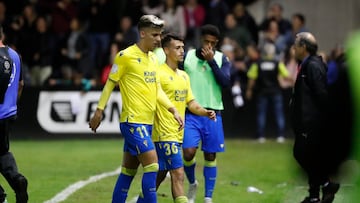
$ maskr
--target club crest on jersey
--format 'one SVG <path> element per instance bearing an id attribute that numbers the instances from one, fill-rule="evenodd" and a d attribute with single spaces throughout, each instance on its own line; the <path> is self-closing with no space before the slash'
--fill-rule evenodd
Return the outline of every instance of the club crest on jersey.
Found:
<path id="1" fill-rule="evenodd" d="M 111 73 L 116 73 L 118 70 L 118 66 L 115 64 L 113 64 L 111 69 Z"/>
<path id="2" fill-rule="evenodd" d="M 143 143 L 146 147 L 148 147 L 148 143 L 147 140 L 144 140 Z"/>
<path id="3" fill-rule="evenodd" d="M 141 63 L 141 58 L 137 58 L 138 63 Z"/>
<path id="4" fill-rule="evenodd" d="M 11 66 L 10 62 L 6 60 L 5 62 L 4 60 L 4 68 L 5 68 L 4 72 L 5 74 L 9 74 L 11 70 L 10 68 Z"/>
<path id="5" fill-rule="evenodd" d="M 171 76 L 168 78 L 172 81 L 173 81 L 173 77 Z"/>

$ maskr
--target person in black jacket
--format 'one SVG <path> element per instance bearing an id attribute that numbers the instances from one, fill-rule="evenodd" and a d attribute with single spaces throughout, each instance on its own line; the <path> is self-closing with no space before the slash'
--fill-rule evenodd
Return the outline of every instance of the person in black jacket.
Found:
<path id="1" fill-rule="evenodd" d="M 327 114 L 328 100 L 327 79 L 326 75 L 327 67 L 319 56 L 316 55 L 317 49 L 317 43 L 315 38 L 310 32 L 302 32 L 297 34 L 294 44 L 295 56 L 301 62 L 299 66 L 298 72 L 290 105 L 291 119 L 292 125 L 295 135 L 295 141 L 293 151 L 295 159 L 304 170 L 308 178 L 309 190 L 309 195 L 301 203 L 319 202 L 324 203 L 332 202 L 340 185 L 330 181 L 330 171 L 328 167 L 330 159 L 327 156 L 330 149 L 326 149 L 325 143 L 327 143 L 327 135 L 325 126 Z M 320 188 L 322 188 L 322 198 L 320 202 Z"/>

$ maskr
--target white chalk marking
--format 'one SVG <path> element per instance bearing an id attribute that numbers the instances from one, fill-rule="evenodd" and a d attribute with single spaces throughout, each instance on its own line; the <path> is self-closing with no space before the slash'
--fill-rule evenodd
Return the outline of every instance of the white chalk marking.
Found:
<path id="1" fill-rule="evenodd" d="M 63 201 L 67 199 L 70 195 L 74 193 L 78 190 L 87 185 L 91 183 L 96 182 L 104 178 L 117 175 L 120 174 L 121 170 L 121 167 L 120 167 L 115 170 L 110 172 L 107 172 L 96 175 L 90 177 L 86 180 L 82 180 L 70 185 L 62 191 L 49 200 L 48 200 L 43 203 L 58 203 Z"/>

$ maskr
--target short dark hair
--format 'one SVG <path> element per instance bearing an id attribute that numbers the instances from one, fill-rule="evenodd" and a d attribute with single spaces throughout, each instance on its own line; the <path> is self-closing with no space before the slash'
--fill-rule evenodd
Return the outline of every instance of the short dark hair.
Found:
<path id="1" fill-rule="evenodd" d="M 316 55 L 318 49 L 318 45 L 316 43 L 312 42 L 305 37 L 300 36 L 299 41 L 299 45 L 301 46 L 305 46 L 305 48 L 309 53 L 311 55 Z"/>
<path id="2" fill-rule="evenodd" d="M 305 24 L 305 20 L 306 22 L 305 17 L 304 15 L 300 13 L 297 13 L 293 15 L 293 17 L 298 18 L 302 24 Z"/>
<path id="3" fill-rule="evenodd" d="M 160 29 L 164 27 L 164 20 L 161 19 L 154 15 L 143 15 L 140 19 L 138 23 L 138 29 L 140 30 L 144 28 L 158 28 Z"/>
<path id="4" fill-rule="evenodd" d="M 163 47 L 168 47 L 172 39 L 173 40 L 178 40 L 183 42 L 184 41 L 183 38 L 178 35 L 179 34 L 173 33 L 168 33 L 164 35 L 161 41 L 162 48 Z"/>
<path id="5" fill-rule="evenodd" d="M 201 27 L 201 36 L 208 35 L 215 36 L 218 40 L 220 37 L 220 33 L 219 29 L 215 26 L 210 24 L 207 24 Z"/>

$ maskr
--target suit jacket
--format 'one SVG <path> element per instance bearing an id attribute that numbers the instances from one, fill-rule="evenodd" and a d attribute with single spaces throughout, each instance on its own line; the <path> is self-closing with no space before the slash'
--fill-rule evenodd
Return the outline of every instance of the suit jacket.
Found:
<path id="1" fill-rule="evenodd" d="M 309 56 L 306 60 L 302 62 L 300 71 L 297 76 L 290 104 L 291 120 L 292 124 L 295 134 L 307 133 L 315 130 L 316 132 L 324 127 L 327 110 L 328 95 L 327 84 L 327 67 L 319 56 Z"/>

